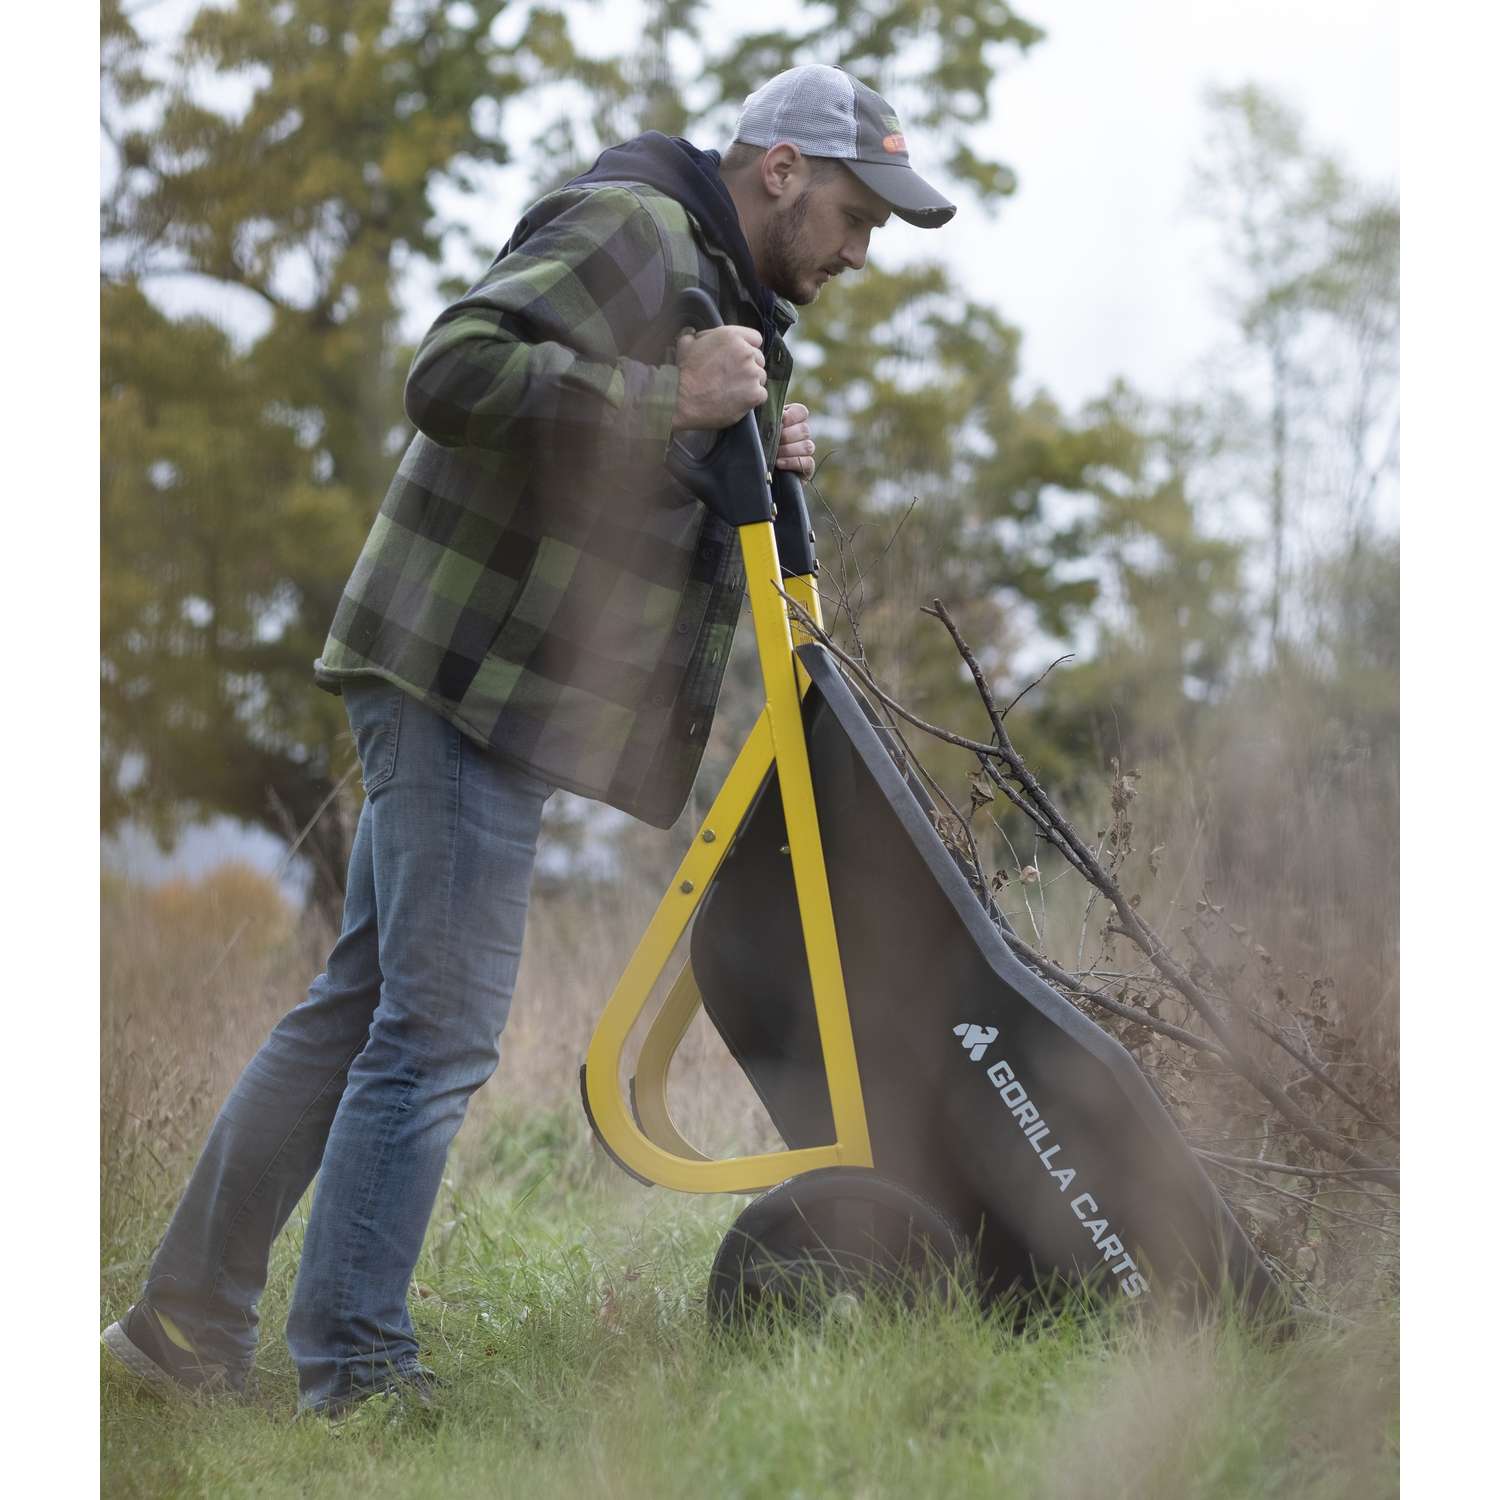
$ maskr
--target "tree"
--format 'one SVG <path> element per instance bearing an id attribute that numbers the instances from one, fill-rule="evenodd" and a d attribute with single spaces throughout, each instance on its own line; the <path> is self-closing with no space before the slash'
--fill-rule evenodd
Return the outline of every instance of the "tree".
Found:
<path id="1" fill-rule="evenodd" d="M 648 126 L 724 141 L 742 95 L 779 68 L 814 57 L 842 62 L 877 86 L 926 103 L 911 121 L 983 208 L 995 209 L 1016 186 L 1013 172 L 972 152 L 961 132 L 987 115 L 1000 48 L 1029 49 L 1041 33 L 1003 4 L 833 3 L 810 13 L 802 30 L 705 41 L 702 0 L 651 0 L 641 49 L 630 58 L 590 59 L 576 45 L 578 6 L 443 5 L 434 0 L 249 0 L 197 14 L 163 70 L 143 46 L 119 0 L 104 7 L 105 130 L 118 162 L 104 202 L 105 818 L 148 818 L 166 837 L 181 819 L 221 810 L 280 832 L 312 822 L 353 763 L 336 701 L 311 690 L 309 669 L 361 538 L 408 434 L 398 401 L 406 360 L 395 331 L 408 271 L 466 254 L 475 273 L 494 246 L 474 244 L 442 208 L 508 158 L 507 111 L 522 96 L 542 114 L 530 155 L 543 188 L 582 168 L 602 144 Z M 827 464 L 817 484 L 830 563 L 840 533 L 901 534 L 888 559 L 860 583 L 872 635 L 933 705 L 962 692 L 913 628 L 910 606 L 936 591 L 982 609 L 993 668 L 1018 644 L 1066 637 L 1082 623 L 1100 585 L 1088 567 L 1111 474 L 1142 460 L 1118 409 L 1071 422 L 1045 396 L 1016 402 L 1020 337 L 995 310 L 961 294 L 941 265 L 865 271 L 808 313 L 798 334 L 798 397 L 816 407 Z M 260 331 L 233 337 L 203 318 L 169 318 L 150 294 L 174 278 L 206 279 L 256 308 Z M 348 830 L 325 815 L 309 835 L 322 900 L 336 902 Z M 225 102 L 237 78 L 243 103 Z"/>
<path id="2" fill-rule="evenodd" d="M 101 10 L 103 130 L 114 157 L 101 210 L 106 270 L 103 289 L 104 805 L 106 828 L 129 816 L 147 821 L 166 839 L 183 819 L 222 811 L 281 833 L 308 824 L 321 901 L 336 903 L 348 831 L 338 818 L 316 818 L 353 763 L 336 701 L 310 690 L 309 670 L 360 540 L 408 434 L 398 402 L 406 358 L 395 336 L 405 273 L 464 249 L 464 232 L 440 211 L 443 189 L 474 189 L 486 166 L 507 162 L 506 108 L 553 85 L 588 91 L 591 112 L 568 106 L 546 113 L 536 160 L 551 182 L 579 168 L 599 145 L 649 125 L 673 130 L 727 109 L 747 90 L 750 71 L 775 70 L 804 48 L 874 71 L 899 58 L 913 96 L 930 97 L 933 119 L 976 121 L 986 111 L 994 45 L 1029 46 L 1039 34 L 1003 5 L 941 5 L 945 25 L 932 30 L 931 6 L 832 4 L 800 34 L 701 45 L 701 0 L 655 0 L 638 59 L 590 60 L 574 42 L 577 9 L 427 0 L 252 0 L 201 9 L 165 58 L 147 48 L 121 0 L 106 0 Z M 204 317 L 169 318 L 154 293 L 174 280 L 218 286 L 248 309 L 234 335 Z M 1010 190 L 1010 174 L 951 142 L 952 169 L 991 195 Z M 679 89 L 672 55 L 685 43 L 700 47 L 693 100 Z M 498 41 L 497 20 L 522 12 L 516 39 Z"/>
<path id="3" fill-rule="evenodd" d="M 776 73 L 799 64 L 818 62 L 846 67 L 881 92 L 924 103 L 905 112 L 905 122 L 918 130 L 930 165 L 936 157 L 944 180 L 969 185 L 979 202 L 992 202 L 1015 190 L 1015 176 L 1007 165 L 978 156 L 965 139 L 965 129 L 988 119 L 1001 49 L 1027 50 L 1045 35 L 1003 0 L 825 0 L 776 30 L 736 33 L 718 44 L 704 34 L 705 0 L 643 0 L 642 45 L 632 57 L 602 61 L 585 56 L 574 44 L 570 18 L 590 11 L 576 0 L 559 0 L 555 7 L 534 11 L 526 37 L 542 65 L 536 83 L 576 86 L 575 97 L 566 108 L 547 112 L 528 154 L 538 163 L 535 184 L 543 189 L 577 171 L 604 146 L 648 128 L 678 134 L 690 128 L 709 142 L 726 139 L 743 97 Z"/>
<path id="4" fill-rule="evenodd" d="M 103 208 L 103 714 L 105 827 L 134 815 L 168 836 L 182 818 L 223 811 L 281 833 L 314 820 L 351 762 L 336 701 L 311 689 L 310 671 L 349 568 L 407 434 L 399 399 L 406 358 L 395 342 L 397 283 L 407 264 L 440 256 L 439 188 L 468 181 L 476 163 L 506 160 L 495 110 L 521 88 L 527 44 L 504 49 L 488 37 L 503 0 L 458 7 L 427 0 L 254 0 L 198 12 L 160 76 L 120 0 L 102 6 L 104 130 L 116 157 Z M 144 290 L 181 277 L 205 279 L 251 304 L 263 329 L 246 347 L 204 318 L 167 319 Z M 336 906 L 348 839 L 340 819 L 322 817 L 308 835 L 320 900 Z M 245 108 L 224 101 L 224 80 L 250 80 Z M 221 86 L 207 94 L 195 84 L 206 73 Z"/>
<path id="5" fill-rule="evenodd" d="M 1212 432 L 1201 410 L 1189 402 L 1157 406 L 1119 385 L 1084 411 L 1096 425 L 1111 424 L 1118 435 L 1118 458 L 1109 468 L 1092 471 L 1092 490 L 1100 504 L 1092 534 L 1091 562 L 1101 587 L 1089 621 L 1092 637 L 1079 662 L 1049 680 L 1048 691 L 1027 705 L 1027 734 L 1037 738 L 1037 770 L 1073 789 L 1113 761 L 1133 765 L 1152 758 L 1176 759 L 1191 751 L 1203 721 L 1224 699 L 1246 663 L 1243 643 L 1248 625 L 1240 543 L 1204 532 L 1199 477 Z"/>
<path id="6" fill-rule="evenodd" d="M 881 662 L 918 712 L 959 725 L 976 711 L 943 644 L 917 610 L 937 595 L 960 602 L 988 669 L 1014 689 L 1085 626 L 1100 594 L 1099 533 L 1112 476 L 1137 470 L 1144 457 L 1139 437 L 1107 403 L 1071 420 L 1043 393 L 1021 402 L 1015 395 L 1022 338 L 996 311 L 961 294 L 939 267 L 921 266 L 895 272 L 865 271 L 837 301 L 811 309 L 805 322 L 825 355 L 799 384 L 800 396 L 818 411 L 824 458 L 813 491 L 824 527 L 823 555 L 835 592 L 849 593 L 849 609 L 830 623 L 848 636 L 848 613 L 861 616 L 857 650 Z"/>
<path id="7" fill-rule="evenodd" d="M 1196 174 L 1196 206 L 1219 227 L 1227 278 L 1220 290 L 1239 334 L 1242 372 L 1228 379 L 1243 431 L 1242 448 L 1250 455 L 1251 485 L 1266 509 L 1270 553 L 1265 627 L 1274 654 L 1286 630 L 1292 518 L 1335 512 L 1336 545 L 1346 543 L 1356 552 L 1370 541 L 1377 494 L 1394 473 L 1399 427 L 1396 403 L 1399 213 L 1393 197 L 1355 181 L 1335 157 L 1308 144 L 1302 120 L 1291 107 L 1254 85 L 1208 92 L 1209 142 Z"/>

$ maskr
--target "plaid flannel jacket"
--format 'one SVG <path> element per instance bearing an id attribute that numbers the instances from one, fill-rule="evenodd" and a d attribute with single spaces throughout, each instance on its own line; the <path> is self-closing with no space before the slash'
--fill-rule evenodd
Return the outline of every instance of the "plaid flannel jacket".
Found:
<path id="1" fill-rule="evenodd" d="M 666 828 L 676 820 L 691 789 L 709 732 L 743 595 L 744 579 L 736 535 L 667 476 L 664 465 L 678 385 L 668 321 L 678 292 L 702 286 L 727 322 L 762 323 L 730 260 L 675 199 L 644 185 L 566 187 L 535 204 L 482 280 L 441 314 L 417 351 L 406 388 L 406 410 L 418 431 L 406 451 L 343 594 L 315 673 L 320 685 L 336 693 L 348 677 L 378 675 L 420 700 L 472 737 L 547 781 Z M 766 350 L 769 396 L 757 414 L 768 456 L 776 450 L 791 361 L 782 336 L 796 315 L 778 298 L 775 333 Z"/>

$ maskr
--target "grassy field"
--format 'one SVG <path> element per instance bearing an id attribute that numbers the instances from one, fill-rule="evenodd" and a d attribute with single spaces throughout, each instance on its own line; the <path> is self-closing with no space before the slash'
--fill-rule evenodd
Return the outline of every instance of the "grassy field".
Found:
<path id="1" fill-rule="evenodd" d="M 1268 1347 L 1233 1325 L 1199 1330 L 1152 1330 L 1078 1316 L 1018 1339 L 966 1308 L 932 1308 L 908 1315 L 870 1308 L 852 1320 L 725 1341 L 708 1333 L 702 1295 L 712 1251 L 738 1200 L 696 1200 L 640 1188 L 599 1160 L 571 1111 L 492 1121 L 469 1151 L 470 1185 L 445 1189 L 417 1278 L 413 1313 L 428 1362 L 448 1384 L 437 1407 L 339 1432 L 318 1421 L 292 1421 L 296 1381 L 278 1335 L 301 1237 L 297 1220 L 282 1240 L 264 1310 L 269 1330 L 250 1402 L 161 1401 L 138 1391 L 124 1371 L 103 1370 L 103 1493 L 108 1496 L 310 1496 L 597 1495 L 619 1497 L 959 1496 L 1378 1496 L 1396 1493 L 1394 1318 L 1380 1315 Z M 138 1264 L 106 1275 L 106 1301 L 116 1307 L 129 1296 Z"/>
<path id="2" fill-rule="evenodd" d="M 538 904 L 499 1076 L 477 1096 L 453 1155 L 413 1290 L 413 1314 L 427 1360 L 446 1384 L 437 1408 L 338 1432 L 317 1421 L 294 1421 L 295 1377 L 280 1333 L 303 1230 L 300 1211 L 278 1245 L 262 1313 L 265 1336 L 249 1401 L 159 1401 L 111 1362 L 102 1363 L 102 1493 L 107 1496 L 428 1496 L 795 1497 L 959 1496 L 1098 1497 L 1380 1496 L 1396 1494 L 1396 1309 L 1381 1302 L 1274 1346 L 1230 1323 L 1200 1330 L 1114 1324 L 1077 1313 L 1020 1338 L 969 1308 L 867 1309 L 851 1320 L 727 1341 L 709 1335 L 703 1305 L 709 1261 L 741 1199 L 701 1199 L 641 1188 L 599 1156 L 577 1106 L 576 1070 L 593 1018 L 643 917 L 621 893 Z M 266 881 L 229 869 L 202 883 L 150 892 L 114 881 L 104 889 L 101 1320 L 115 1318 L 133 1298 L 214 1106 L 258 1041 L 315 972 L 328 934 L 294 920 Z M 772 1140 L 746 1083 L 713 1037 L 695 1029 L 687 1041 L 679 1120 L 709 1149 L 753 1149 Z"/>

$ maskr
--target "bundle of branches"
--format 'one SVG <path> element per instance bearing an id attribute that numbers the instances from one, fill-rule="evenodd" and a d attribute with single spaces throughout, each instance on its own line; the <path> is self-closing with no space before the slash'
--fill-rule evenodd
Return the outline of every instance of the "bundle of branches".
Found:
<path id="1" fill-rule="evenodd" d="M 1324 977 L 1289 986 L 1281 965 L 1205 888 L 1189 912 L 1174 903 L 1172 940 L 1142 912 L 1139 894 L 1126 892 L 1124 871 L 1136 847 L 1132 815 L 1139 775 L 1113 762 L 1109 825 L 1089 841 L 1032 772 L 1010 735 L 1006 716 L 1033 683 L 1004 707 L 950 610 L 937 598 L 922 610 L 944 626 L 978 694 L 993 735 L 986 744 L 927 721 L 899 702 L 871 670 L 846 589 L 834 580 L 838 609 L 851 623 L 855 650 L 846 651 L 786 595 L 800 626 L 837 656 L 856 681 L 893 716 L 888 726 L 935 798 L 937 830 L 965 867 L 979 897 L 1017 956 L 1130 1050 L 1263 1253 L 1306 1292 L 1331 1291 L 1382 1262 L 1393 1264 L 1399 1202 L 1394 1086 L 1379 1067 L 1363 1061 Z M 1021 936 L 993 899 L 1014 882 L 1024 888 L 1040 879 L 1034 864 L 989 873 L 974 826 L 999 798 L 1013 807 L 1088 891 L 1083 927 L 1102 903 L 1104 939 L 1096 962 L 1067 965 Z M 911 744 L 911 728 L 973 755 L 967 795 L 956 802 L 923 766 Z M 1148 846 L 1153 874 L 1160 846 Z"/>

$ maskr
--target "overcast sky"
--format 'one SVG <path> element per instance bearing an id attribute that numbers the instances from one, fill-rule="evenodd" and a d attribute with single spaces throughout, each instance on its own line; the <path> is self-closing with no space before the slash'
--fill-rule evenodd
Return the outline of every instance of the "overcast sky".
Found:
<path id="1" fill-rule="evenodd" d="M 1173 388 L 1223 331 L 1213 307 L 1205 248 L 1211 230 L 1184 211 L 1189 172 L 1202 140 L 1205 88 L 1251 81 L 1276 91 L 1307 115 L 1309 138 L 1340 153 L 1363 178 L 1396 183 L 1396 0 L 1050 0 L 1020 9 L 1048 30 L 1048 38 L 1008 71 L 996 92 L 996 119 L 983 135 L 1020 174 L 1020 190 L 992 224 L 973 213 L 953 220 L 949 250 L 975 283 L 989 287 L 1007 317 L 1024 331 L 1022 373 L 1071 403 L 1095 393 L 1116 373 L 1160 395 Z"/>

